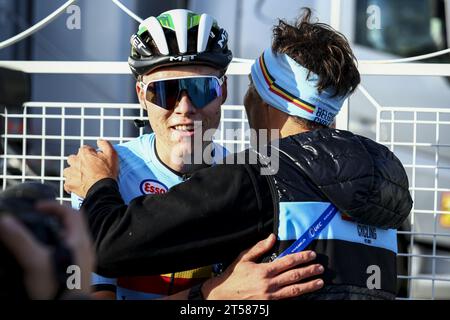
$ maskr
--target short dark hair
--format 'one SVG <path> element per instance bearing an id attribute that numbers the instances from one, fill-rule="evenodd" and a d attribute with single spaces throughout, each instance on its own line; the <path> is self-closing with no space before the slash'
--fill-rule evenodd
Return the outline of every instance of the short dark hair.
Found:
<path id="1" fill-rule="evenodd" d="M 353 93 L 360 82 L 360 75 L 357 68 L 356 59 L 348 42 L 344 35 L 335 30 L 327 24 L 311 21 L 312 11 L 308 8 L 302 8 L 303 12 L 293 26 L 282 20 L 274 27 L 273 32 L 272 50 L 276 53 L 284 53 L 301 65 L 319 76 L 319 80 L 317 90 L 321 92 L 326 89 L 335 89 L 334 96 L 344 96 Z"/>
<path id="2" fill-rule="evenodd" d="M 320 129 L 328 128 L 329 127 L 325 125 L 318 122 L 295 116 L 291 116 L 295 123 L 296 123 L 301 126 L 301 127 L 310 131 L 312 131 Z"/>

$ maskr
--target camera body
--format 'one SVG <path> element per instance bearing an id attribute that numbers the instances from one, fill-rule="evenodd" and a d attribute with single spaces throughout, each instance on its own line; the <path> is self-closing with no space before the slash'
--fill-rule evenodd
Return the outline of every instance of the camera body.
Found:
<path id="1" fill-rule="evenodd" d="M 60 236 L 61 225 L 53 216 L 42 214 L 36 211 L 35 206 L 36 202 L 44 200 L 56 200 L 56 192 L 50 187 L 46 185 L 38 183 L 24 183 L 12 187 L 4 191 L 0 195 L 0 215 L 5 214 L 10 214 L 20 221 L 33 235 L 36 240 L 51 247 L 55 248 L 61 245 Z M 7 299 L 19 300 L 28 299 L 28 295 L 25 288 L 23 280 L 23 272 L 13 256 L 0 241 L 0 300 Z"/>

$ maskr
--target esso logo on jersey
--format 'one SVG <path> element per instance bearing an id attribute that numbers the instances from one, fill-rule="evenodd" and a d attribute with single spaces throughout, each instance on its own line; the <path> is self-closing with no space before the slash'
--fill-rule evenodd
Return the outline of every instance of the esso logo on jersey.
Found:
<path id="1" fill-rule="evenodd" d="M 146 194 L 161 194 L 165 193 L 169 190 L 168 189 L 165 185 L 160 182 L 156 180 L 154 180 L 149 179 L 141 182 L 140 187 L 141 192 L 145 195 Z"/>

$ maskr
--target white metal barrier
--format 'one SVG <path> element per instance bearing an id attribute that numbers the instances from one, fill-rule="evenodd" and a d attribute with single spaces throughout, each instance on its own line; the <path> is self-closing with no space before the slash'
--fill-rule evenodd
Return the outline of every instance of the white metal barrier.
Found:
<path id="1" fill-rule="evenodd" d="M 59 201 L 70 201 L 70 197 L 64 193 L 62 171 L 67 165 L 66 161 L 69 154 L 75 154 L 82 145 L 86 144 L 94 146 L 99 137 L 109 140 L 114 144 L 128 141 L 149 130 L 148 128 L 134 128 L 134 119 L 145 119 L 145 113 L 139 104 L 71 103 L 39 102 L 29 102 L 24 105 L 23 112 L 10 113 L 6 109 L 0 114 L 5 130 L 1 134 L 1 140 L 4 150 L 0 157 L 0 177 L 2 181 L 2 190 L 13 184 L 28 181 L 36 181 L 53 184 L 59 191 Z M 243 106 L 226 105 L 221 108 L 221 122 L 216 134 L 216 142 L 221 144 L 232 152 L 238 152 L 249 147 L 249 139 L 247 134 L 248 124 Z M 16 132 L 18 127 L 21 132 Z"/>
<path id="2" fill-rule="evenodd" d="M 399 239 L 404 245 L 403 249 L 408 251 L 398 253 L 400 257 L 404 257 L 407 261 L 406 274 L 399 274 L 399 278 L 408 281 L 409 297 L 424 299 L 428 298 L 449 299 L 450 295 L 450 109 L 418 108 L 382 107 L 377 111 L 377 140 L 391 149 L 401 160 L 409 176 L 410 188 L 414 203 L 410 218 L 410 222 L 405 230 L 399 231 Z"/>
<path id="3" fill-rule="evenodd" d="M 444 208 L 446 199 L 450 202 L 450 109 L 405 108 L 382 107 L 362 86 L 361 90 L 377 111 L 377 140 L 394 151 L 403 163 L 409 175 L 411 191 L 415 203 L 409 223 L 399 233 L 399 241 L 404 245 L 399 252 L 399 261 L 406 266 L 399 274 L 399 279 L 408 285 L 407 299 L 450 298 L 450 204 Z M 97 138 L 102 137 L 117 143 L 129 140 L 143 133 L 144 129 L 135 129 L 132 121 L 137 118 L 146 118 L 138 104 L 60 103 L 30 102 L 25 104 L 23 112 L 11 113 L 6 110 L 0 114 L 0 128 L 4 127 L 0 140 L 5 152 L 0 155 L 0 175 L 3 189 L 15 183 L 32 180 L 52 184 L 59 190 L 59 201 L 69 201 L 69 197 L 63 190 L 62 172 L 69 154 L 75 153 L 82 144 L 95 145 Z M 245 134 L 248 124 L 243 106 L 223 106 L 221 123 L 216 140 L 233 152 L 248 147 L 248 138 Z M 450 65 L 431 66 L 422 64 L 379 65 L 361 64 L 362 75 L 419 75 L 450 76 Z M 21 64 L 16 62 L 7 63 L 3 61 L 0 65 L 9 65 L 29 72 L 60 73 L 62 69 L 47 69 L 49 62 Z M 100 62 L 91 66 L 96 73 L 125 73 L 123 63 L 112 66 Z M 249 64 L 233 63 L 230 75 L 242 75 L 248 72 Z M 241 136 L 227 136 L 227 129 L 240 129 Z M 346 129 L 348 118 L 344 116 L 340 118 L 341 127 Z M 65 70 L 66 73 L 81 73 L 79 68 L 66 64 L 66 68 L 75 67 L 73 71 Z M 11 124 L 16 124 L 20 129 L 17 133 Z"/>

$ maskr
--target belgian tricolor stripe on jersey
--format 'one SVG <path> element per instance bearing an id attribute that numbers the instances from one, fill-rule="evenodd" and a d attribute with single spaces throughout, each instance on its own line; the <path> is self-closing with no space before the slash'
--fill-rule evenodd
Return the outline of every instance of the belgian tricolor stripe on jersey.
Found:
<path id="1" fill-rule="evenodd" d="M 270 91 L 291 103 L 292 103 L 300 108 L 305 111 L 312 114 L 314 113 L 316 107 L 313 105 L 297 97 L 281 87 L 276 84 L 276 80 L 274 78 L 269 72 L 264 59 L 264 54 L 259 57 L 259 62 L 264 78 L 268 86 Z"/>
<path id="2" fill-rule="evenodd" d="M 170 274 L 143 276 L 122 277 L 118 278 L 117 283 L 118 287 L 124 288 L 128 290 L 151 294 L 164 296 L 174 294 L 190 288 L 195 285 L 205 281 L 213 276 L 213 271 L 211 266 L 199 268 Z"/>

